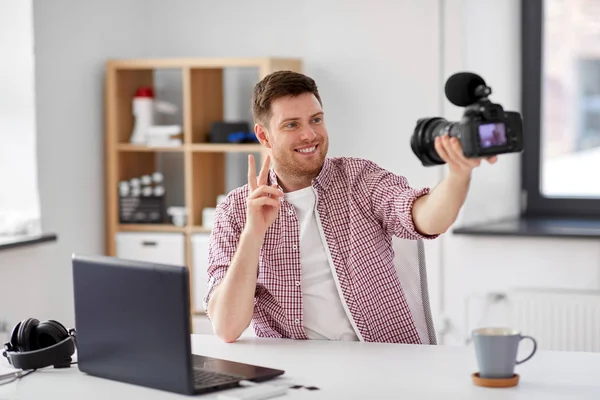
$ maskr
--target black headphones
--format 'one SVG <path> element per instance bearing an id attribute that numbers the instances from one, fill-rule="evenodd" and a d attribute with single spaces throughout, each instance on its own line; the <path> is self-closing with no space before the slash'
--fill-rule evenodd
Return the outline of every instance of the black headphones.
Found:
<path id="1" fill-rule="evenodd" d="M 51 366 L 58 368 L 70 367 L 73 355 L 76 347 L 75 329 L 68 331 L 63 325 L 56 321 L 52 320 L 41 322 L 34 318 L 29 318 L 20 322 L 14 327 L 11 335 L 10 342 L 4 344 L 3 356 L 8 359 L 9 363 L 15 367 L 24 370 L 33 370 Z"/>

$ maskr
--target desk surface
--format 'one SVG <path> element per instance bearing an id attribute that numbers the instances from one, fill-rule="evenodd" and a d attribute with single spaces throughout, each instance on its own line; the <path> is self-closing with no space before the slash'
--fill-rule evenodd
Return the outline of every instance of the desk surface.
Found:
<path id="1" fill-rule="evenodd" d="M 246 338 L 232 344 L 225 344 L 212 335 L 192 335 L 193 353 L 285 369 L 287 374 L 275 381 L 279 384 L 315 386 L 321 390 L 290 389 L 286 398 L 319 399 L 379 399 L 383 398 L 438 399 L 596 399 L 600 399 L 600 353 L 552 352 L 540 351 L 529 361 L 516 368 L 522 379 L 518 387 L 506 389 L 490 389 L 474 386 L 471 382 L 470 374 L 477 369 L 472 347 L 429 346 L 344 342 L 301 341 Z M 188 397 L 88 376 L 80 372 L 74 366 L 67 370 L 44 369 L 33 373 L 19 381 L 0 387 L 0 399 L 112 399 L 164 399 Z M 204 399 L 216 399 L 216 394 L 197 396 Z"/>

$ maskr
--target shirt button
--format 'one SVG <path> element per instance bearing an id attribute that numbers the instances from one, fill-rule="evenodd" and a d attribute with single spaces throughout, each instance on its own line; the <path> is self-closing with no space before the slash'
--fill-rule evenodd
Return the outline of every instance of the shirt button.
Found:
<path id="1" fill-rule="evenodd" d="M 289 209 L 291 210 L 288 210 L 288 213 L 290 216 L 294 214 L 293 210 Z"/>
<path id="2" fill-rule="evenodd" d="M 298 281 L 296 281 L 295 284 L 296 286 L 300 286 L 300 282 Z"/>
<path id="3" fill-rule="evenodd" d="M 297 245 L 294 245 L 292 246 L 293 250 L 297 250 Z"/>
<path id="4" fill-rule="evenodd" d="M 298 323 L 299 325 L 300 321 L 299 319 L 295 319 L 294 321 L 297 325 Z"/>

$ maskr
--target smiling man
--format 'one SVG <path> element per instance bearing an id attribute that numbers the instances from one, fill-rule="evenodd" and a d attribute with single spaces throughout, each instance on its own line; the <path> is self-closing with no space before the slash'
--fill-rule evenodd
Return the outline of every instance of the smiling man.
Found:
<path id="1" fill-rule="evenodd" d="M 466 198 L 472 171 L 482 160 L 465 158 L 459 143 L 446 137 L 436 140 L 435 147 L 441 158 L 448 164 L 450 173 L 434 190 L 411 188 L 405 177 L 396 175 L 365 159 L 327 156 L 329 142 L 322 102 L 314 80 L 302 74 L 281 70 L 269 75 L 256 85 L 253 95 L 253 113 L 256 137 L 269 152 L 257 177 L 253 156 L 248 159 L 248 184 L 233 190 L 217 208 L 209 248 L 209 279 L 205 307 L 216 334 L 226 342 L 234 342 L 251 323 L 257 336 L 276 338 L 373 341 L 422 344 L 393 263 L 392 237 L 433 239 L 447 230 L 455 220 Z"/>

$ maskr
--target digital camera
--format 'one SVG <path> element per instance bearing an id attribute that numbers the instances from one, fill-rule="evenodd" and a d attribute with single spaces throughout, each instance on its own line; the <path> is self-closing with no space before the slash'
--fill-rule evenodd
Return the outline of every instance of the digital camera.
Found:
<path id="1" fill-rule="evenodd" d="M 411 147 L 414 153 L 424 166 L 440 165 L 445 163 L 439 156 L 434 147 L 434 141 L 437 136 L 447 135 L 459 138 L 465 157 L 472 158 L 487 157 L 507 153 L 521 152 L 523 147 L 522 116 L 516 111 L 505 111 L 501 105 L 493 103 L 487 97 L 492 91 L 478 75 L 470 73 L 458 73 L 449 78 L 446 84 L 446 95 L 450 102 L 459 106 L 466 106 L 463 116 L 459 122 L 450 122 L 441 117 L 423 118 L 418 120 L 411 139 Z"/>

